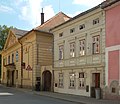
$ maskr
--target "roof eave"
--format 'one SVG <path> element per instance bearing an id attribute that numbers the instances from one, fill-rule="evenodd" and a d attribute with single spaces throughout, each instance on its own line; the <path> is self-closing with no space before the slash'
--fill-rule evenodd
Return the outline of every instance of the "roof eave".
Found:
<path id="1" fill-rule="evenodd" d="M 101 8 L 104 9 L 118 2 L 120 2 L 119 0 L 108 0 L 110 1 L 105 1 L 101 4 Z"/>
<path id="2" fill-rule="evenodd" d="M 20 40 L 24 37 L 28 35 L 30 32 L 35 31 L 47 34 L 54 35 L 52 33 L 40 30 L 36 29 L 31 29 L 33 30 L 28 31 L 25 35 L 19 38 L 18 40 Z"/>
<path id="3" fill-rule="evenodd" d="M 76 19 L 88 13 L 90 13 L 90 12 L 95 10 L 96 9 L 100 8 L 101 4 L 98 5 L 86 11 L 81 13 L 74 17 L 63 23 L 49 30 L 51 31 L 57 28 L 58 28 L 58 27 L 63 25 Z"/>

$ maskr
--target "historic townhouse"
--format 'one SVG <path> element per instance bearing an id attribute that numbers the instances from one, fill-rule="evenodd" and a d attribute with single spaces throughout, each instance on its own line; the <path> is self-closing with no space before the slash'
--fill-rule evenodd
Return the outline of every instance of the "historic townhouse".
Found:
<path id="1" fill-rule="evenodd" d="M 42 18 L 41 22 L 42 24 L 36 28 L 31 30 L 32 31 L 25 31 L 17 29 L 11 29 L 9 33 L 6 41 L 5 46 L 1 53 L 2 57 L 2 83 L 6 84 L 9 86 L 24 87 L 28 88 L 32 88 L 32 89 L 36 88 L 36 90 L 41 90 L 50 91 L 54 88 L 52 88 L 53 84 L 52 62 L 53 62 L 52 52 L 53 44 L 53 37 L 52 33 L 49 32 L 49 28 L 50 29 L 68 20 L 69 18 L 68 16 L 61 12 L 59 13 L 50 19 L 48 21 L 44 22 L 44 15 L 45 14 L 41 13 L 41 18 Z"/>
<path id="2" fill-rule="evenodd" d="M 106 25 L 105 23 L 106 31 L 106 47 L 105 51 L 106 55 L 105 58 L 106 56 L 106 65 L 105 69 L 106 81 L 106 88 L 105 97 L 107 98 L 114 99 L 112 98 L 116 99 L 120 99 L 120 28 L 119 30 L 120 26 L 120 1 L 118 0 L 108 0 L 102 4 L 102 7 L 105 11 L 106 17 L 105 15 L 106 21 Z"/>
<path id="3" fill-rule="evenodd" d="M 51 30 L 53 32 L 54 38 L 54 91 L 56 92 L 72 94 L 87 96 L 95 97 L 95 90 L 96 88 L 100 88 L 102 93 L 105 83 L 105 33 L 105 16 L 104 12 L 101 8 L 101 5 L 99 5 L 95 7 L 76 16 L 64 23 L 58 26 L 57 26 Z"/>

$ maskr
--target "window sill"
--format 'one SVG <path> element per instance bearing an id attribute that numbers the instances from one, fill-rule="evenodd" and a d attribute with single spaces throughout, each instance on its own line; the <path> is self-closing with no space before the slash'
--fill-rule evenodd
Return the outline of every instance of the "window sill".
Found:
<path id="1" fill-rule="evenodd" d="M 87 55 L 79 55 L 79 57 L 85 57 Z"/>
<path id="2" fill-rule="evenodd" d="M 74 87 L 70 87 L 69 85 L 69 89 L 75 89 L 75 85 Z"/>
<path id="3" fill-rule="evenodd" d="M 79 90 L 85 90 L 87 88 L 83 87 L 78 87 Z"/>
<path id="4" fill-rule="evenodd" d="M 97 55 L 101 53 L 99 53 L 94 53 L 91 55 Z"/>
<path id="5" fill-rule="evenodd" d="M 64 88 L 64 86 L 58 86 L 58 88 Z"/>

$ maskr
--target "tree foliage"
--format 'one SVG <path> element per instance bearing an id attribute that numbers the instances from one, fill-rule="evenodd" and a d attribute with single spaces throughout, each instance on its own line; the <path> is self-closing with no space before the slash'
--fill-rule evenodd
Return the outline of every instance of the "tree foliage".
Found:
<path id="1" fill-rule="evenodd" d="M 14 28 L 12 26 L 8 27 L 5 25 L 1 26 L 0 24 L 0 51 L 3 49 L 7 36 L 10 28 Z"/>

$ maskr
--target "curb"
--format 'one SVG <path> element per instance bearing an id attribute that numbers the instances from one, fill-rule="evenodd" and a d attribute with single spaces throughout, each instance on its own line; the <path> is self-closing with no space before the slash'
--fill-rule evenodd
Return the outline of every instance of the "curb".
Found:
<path id="1" fill-rule="evenodd" d="M 78 103 L 82 104 L 86 104 L 88 103 L 78 102 L 80 101 L 75 101 L 63 98 L 53 96 L 49 95 L 42 94 L 34 92 L 33 94 L 40 95 L 40 96 L 44 96 L 56 99 L 62 100 L 70 102 Z"/>

